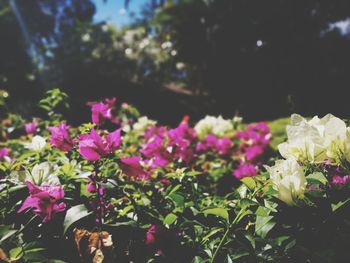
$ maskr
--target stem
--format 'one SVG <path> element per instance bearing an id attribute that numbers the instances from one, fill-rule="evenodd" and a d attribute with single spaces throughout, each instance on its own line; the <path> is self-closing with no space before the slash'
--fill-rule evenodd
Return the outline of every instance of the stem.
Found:
<path id="1" fill-rule="evenodd" d="M 241 209 L 232 222 L 227 228 L 217 248 L 216 249 L 210 262 L 213 263 L 214 263 L 216 258 L 218 254 L 218 253 L 226 240 L 228 235 L 232 228 L 237 222 L 244 210 L 245 209 Z"/>
<path id="2" fill-rule="evenodd" d="M 98 226 L 101 230 L 102 228 L 102 219 L 103 221 L 102 215 L 102 211 L 104 203 L 103 201 L 103 197 L 100 193 L 100 189 L 98 173 L 98 166 L 95 162 L 94 164 L 94 168 L 95 178 L 96 189 L 98 201 L 98 205 L 96 218 L 98 222 Z"/>

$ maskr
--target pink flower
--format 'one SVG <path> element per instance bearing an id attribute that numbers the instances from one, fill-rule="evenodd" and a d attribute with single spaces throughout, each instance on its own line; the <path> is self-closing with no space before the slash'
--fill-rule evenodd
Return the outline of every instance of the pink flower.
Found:
<path id="1" fill-rule="evenodd" d="M 159 225 L 153 225 L 147 230 L 146 235 L 146 244 L 150 245 L 155 243 L 157 238 L 158 233 L 160 228 Z"/>
<path id="2" fill-rule="evenodd" d="M 31 134 L 36 134 L 38 126 L 37 122 L 35 120 L 31 121 L 33 122 L 27 123 L 23 126 L 25 126 L 25 130 L 28 135 Z"/>
<path id="3" fill-rule="evenodd" d="M 202 152 L 210 150 L 214 152 L 217 152 L 222 155 L 225 155 L 229 153 L 233 146 L 233 145 L 232 141 L 228 138 L 226 137 L 218 138 L 214 135 L 212 134 L 208 134 L 203 141 L 199 142 L 196 146 L 196 150 L 200 152 Z"/>
<path id="4" fill-rule="evenodd" d="M 113 119 L 112 112 L 112 110 L 116 101 L 116 98 L 112 98 L 110 99 L 105 99 L 105 101 L 96 103 L 89 105 L 91 106 L 92 116 L 92 122 L 98 125 L 102 125 L 106 119 L 111 120 Z"/>
<path id="5" fill-rule="evenodd" d="M 86 183 L 86 190 L 90 193 L 95 193 L 96 191 L 96 183 L 90 180 L 88 183 L 87 185 Z"/>
<path id="6" fill-rule="evenodd" d="M 194 129 L 190 128 L 186 122 L 182 122 L 177 128 L 172 129 L 168 131 L 165 127 L 152 127 L 146 132 L 144 136 L 148 141 L 143 145 L 141 152 L 148 160 L 144 160 L 153 168 L 157 168 L 165 166 L 176 159 L 180 160 L 188 164 L 190 162 L 193 160 L 194 156 L 193 146 L 196 140 L 196 134 Z"/>
<path id="7" fill-rule="evenodd" d="M 269 128 L 267 124 L 263 122 L 261 122 L 255 125 L 248 125 L 247 129 L 243 131 L 238 132 L 236 136 L 239 138 L 244 140 L 247 144 L 254 145 L 268 145 L 271 139 L 271 134 L 269 130 Z"/>
<path id="8" fill-rule="evenodd" d="M 245 156 L 248 161 L 253 161 L 257 159 L 258 158 L 263 155 L 264 151 L 264 147 L 259 145 L 254 145 L 256 146 L 247 147 L 245 150 Z"/>
<path id="9" fill-rule="evenodd" d="M 189 163 L 194 157 L 194 152 L 192 149 L 191 145 L 195 142 L 196 138 L 196 134 L 195 130 L 188 125 L 187 122 L 182 122 L 177 128 L 173 129 L 168 132 L 169 141 L 168 146 L 174 148 L 173 155 L 176 158 L 178 158 L 186 163 Z"/>
<path id="10" fill-rule="evenodd" d="M 332 178 L 331 183 L 338 188 L 341 188 L 350 182 L 350 175 L 341 176 L 337 175 L 334 175 Z"/>
<path id="11" fill-rule="evenodd" d="M 223 137 L 218 139 L 215 146 L 217 151 L 221 154 L 224 155 L 228 153 L 231 149 L 233 147 L 233 143 L 232 142 L 229 138 Z"/>
<path id="12" fill-rule="evenodd" d="M 253 164 L 241 163 L 237 169 L 233 171 L 233 176 L 239 180 L 245 177 L 247 177 L 256 176 L 258 172 L 254 165 Z"/>
<path id="13" fill-rule="evenodd" d="M 171 155 L 163 144 L 163 138 L 159 137 L 160 136 L 156 136 L 152 138 L 151 138 L 149 142 L 148 142 L 144 145 L 144 149 L 141 150 L 141 153 L 146 157 L 151 159 L 151 167 L 154 168 L 162 167 L 166 166 L 170 162 L 172 158 Z"/>
<path id="14" fill-rule="evenodd" d="M 75 143 L 68 133 L 67 129 L 70 127 L 63 123 L 56 127 L 49 127 L 49 131 L 51 132 L 51 137 L 50 141 L 51 145 L 52 145 L 64 152 L 67 152 L 71 150 Z"/>
<path id="15" fill-rule="evenodd" d="M 123 172 L 123 173 L 132 178 L 134 178 L 143 180 L 148 181 L 151 179 L 148 172 L 145 171 L 140 164 L 141 158 L 136 156 L 132 156 L 134 157 L 125 158 L 121 158 L 120 160 L 120 164 L 119 164 Z"/>
<path id="16" fill-rule="evenodd" d="M 93 128 L 89 134 L 83 134 L 79 135 L 78 139 L 79 143 L 79 150 L 82 156 L 86 159 L 90 161 L 95 161 L 100 159 L 100 158 L 112 153 L 119 148 L 121 144 L 121 140 L 120 129 L 108 134 L 105 138 L 102 138 Z"/>
<path id="17" fill-rule="evenodd" d="M 5 147 L 1 148 L 0 149 L 0 160 L 4 159 L 4 157 L 9 156 L 10 151 L 9 148 Z"/>
<path id="18" fill-rule="evenodd" d="M 57 186 L 37 186 L 32 184 L 32 183 L 28 181 L 26 182 L 30 195 L 26 199 L 18 211 L 19 214 L 28 208 L 32 208 L 34 213 L 40 217 L 44 223 L 51 220 L 54 214 L 64 211 L 66 207 L 66 203 L 57 203 L 64 198 L 64 191 L 61 187 Z"/>
<path id="19" fill-rule="evenodd" d="M 144 137 L 146 139 L 152 139 L 150 138 L 155 137 L 164 138 L 165 137 L 167 132 L 167 128 L 164 126 L 156 127 L 158 126 L 152 126 L 145 132 Z"/>

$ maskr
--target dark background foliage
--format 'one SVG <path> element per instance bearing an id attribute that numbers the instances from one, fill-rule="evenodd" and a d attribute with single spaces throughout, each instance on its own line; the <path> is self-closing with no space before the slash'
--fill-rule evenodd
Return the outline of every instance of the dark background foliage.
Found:
<path id="1" fill-rule="evenodd" d="M 145 113 L 165 123 L 177 123 L 185 113 L 196 119 L 206 114 L 220 114 L 231 116 L 236 113 L 242 114 L 247 120 L 272 119 L 296 112 L 306 115 L 332 113 L 341 117 L 349 117 L 347 92 L 350 82 L 350 40 L 349 36 L 350 3 L 346 0 L 329 1 L 317 0 L 292 1 L 282 0 L 263 1 L 259 0 L 200 0 L 150 1 L 145 5 L 141 16 L 135 18 L 132 24 L 120 29 L 103 29 L 104 23 L 94 23 L 95 4 L 89 0 L 78 1 L 68 0 L 49 1 L 45 0 L 0 0 L 0 88 L 10 92 L 10 107 L 31 115 L 33 111 L 33 102 L 47 89 L 59 87 L 70 95 L 75 112 L 82 118 L 88 118 L 85 100 L 94 100 L 108 96 L 117 96 L 119 100 L 134 103 Z M 124 53 L 125 46 L 115 49 L 115 42 L 122 42 L 127 30 L 143 29 L 144 35 L 152 35 L 153 41 L 160 44 L 170 40 L 177 55 L 158 60 L 142 51 L 133 60 Z M 181 71 L 175 67 L 179 61 L 186 66 Z M 89 32 L 89 42 L 81 36 Z M 76 116 L 72 121 L 78 121 Z M 125 1 L 126 8 L 129 1 Z M 341 23 L 346 26 L 340 28 Z"/>

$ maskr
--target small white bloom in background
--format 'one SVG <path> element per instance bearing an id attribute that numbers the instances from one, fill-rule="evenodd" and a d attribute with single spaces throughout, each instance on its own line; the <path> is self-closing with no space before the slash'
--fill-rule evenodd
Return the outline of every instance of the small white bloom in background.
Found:
<path id="1" fill-rule="evenodd" d="M 157 122 L 153 120 L 148 119 L 148 117 L 144 116 L 139 118 L 138 118 L 137 122 L 133 124 L 133 130 L 140 132 L 142 132 L 146 130 L 150 127 L 156 125 Z"/>
<path id="2" fill-rule="evenodd" d="M 322 162 L 326 160 L 337 162 L 342 159 L 350 159 L 350 136 L 344 121 L 330 114 L 326 115 L 321 119 L 316 116 L 309 121 L 297 114 L 293 114 L 291 117 L 291 125 L 287 125 L 287 134 L 288 138 L 287 142 L 281 144 L 277 147 L 284 158 L 293 158 L 296 160 L 304 162 Z"/>
<path id="3" fill-rule="evenodd" d="M 232 120 L 233 120 L 234 123 L 239 124 L 243 122 L 243 118 L 239 116 L 234 116 Z"/>
<path id="4" fill-rule="evenodd" d="M 134 51 L 130 48 L 126 48 L 125 51 L 125 55 L 130 56 L 133 52 Z"/>
<path id="5" fill-rule="evenodd" d="M 278 191 L 278 198 L 284 202 L 289 205 L 293 205 L 297 199 L 303 199 L 306 188 L 307 183 L 304 172 L 303 168 L 299 165 L 297 161 L 291 158 L 286 160 L 278 160 L 273 167 L 266 167 L 270 175 L 271 181 L 272 179 L 274 189 Z"/>
<path id="6" fill-rule="evenodd" d="M 206 116 L 205 118 L 201 120 L 196 124 L 194 128 L 198 134 L 199 138 L 204 138 L 205 136 L 209 134 L 213 134 L 220 137 L 233 130 L 234 128 L 232 123 L 230 120 L 226 120 L 221 116 L 217 117 L 211 116 Z"/>
<path id="7" fill-rule="evenodd" d="M 123 125 L 122 130 L 127 133 L 131 130 L 131 128 L 129 124 L 125 124 L 127 125 Z"/>
<path id="8" fill-rule="evenodd" d="M 176 64 L 176 68 L 177 70 L 181 70 L 185 68 L 186 67 L 185 63 L 181 62 L 177 62 Z"/>
<path id="9" fill-rule="evenodd" d="M 24 146 L 28 149 L 39 152 L 40 151 L 42 151 L 46 146 L 46 142 L 45 138 L 42 137 L 38 135 L 37 135 L 32 138 L 32 142 L 28 143 L 24 143 Z"/>
<path id="10" fill-rule="evenodd" d="M 14 171 L 9 175 L 8 180 L 16 184 L 25 184 L 26 181 L 30 181 L 32 183 L 36 185 L 60 185 L 60 182 L 57 173 L 59 170 L 59 168 L 57 164 L 52 162 L 42 162 L 44 163 L 37 164 L 32 168 L 31 172 L 27 171 Z"/>
<path id="11" fill-rule="evenodd" d="M 82 35 L 81 38 L 83 42 L 89 42 L 91 39 L 91 37 L 89 33 L 86 33 Z"/>

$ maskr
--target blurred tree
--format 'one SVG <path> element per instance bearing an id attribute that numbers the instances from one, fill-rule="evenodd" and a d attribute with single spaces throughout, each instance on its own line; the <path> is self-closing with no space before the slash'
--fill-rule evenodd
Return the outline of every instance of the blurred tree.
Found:
<path id="1" fill-rule="evenodd" d="M 9 90 L 15 100 L 31 98 L 38 95 L 44 88 L 60 87 L 70 95 L 78 112 L 86 108 L 83 101 L 105 96 L 115 95 L 124 100 L 136 103 L 142 111 L 164 120 L 177 119 L 186 112 L 198 118 L 207 113 L 232 115 L 237 110 L 249 119 L 274 118 L 296 111 L 305 114 L 323 114 L 328 112 L 347 117 L 347 98 L 344 93 L 350 83 L 350 39 L 349 35 L 350 7 L 347 0 L 333 2 L 318 0 L 295 1 L 279 0 L 264 1 L 254 0 L 148 0 L 142 13 L 131 25 L 118 29 L 106 23 L 93 23 L 95 8 L 92 0 L 75 1 L 71 0 L 0 0 L 0 24 L 4 37 L 0 45 L 0 88 Z M 176 91 L 176 95 L 164 92 L 164 86 Z M 179 109 L 176 116 L 169 118 L 173 108 Z M 158 110 L 163 107 L 169 108 L 169 112 Z M 131 0 L 124 0 L 126 8 Z M 149 103 L 150 99 L 158 103 Z"/>
<path id="2" fill-rule="evenodd" d="M 296 110 L 305 114 L 322 114 L 330 111 L 348 118 L 347 99 L 344 93 L 350 83 L 350 50 L 349 29 L 350 7 L 348 0 L 330 1 L 313 0 L 301 1 L 274 0 L 270 1 L 248 0 L 180 0 L 169 1 L 155 14 L 154 21 L 160 33 L 169 35 L 178 51 L 178 55 L 189 67 L 192 81 L 189 85 L 201 93 L 210 92 L 212 99 L 216 101 L 213 112 L 231 112 L 236 108 L 254 118 L 270 118 L 288 114 L 290 110 Z M 348 24 L 348 30 L 344 29 Z"/>
<path id="3" fill-rule="evenodd" d="M 35 68 L 33 68 L 29 54 L 26 51 L 26 46 L 21 37 L 21 33 L 15 17 L 7 0 L 0 0 L 0 30 L 1 34 L 0 49 L 0 89 L 10 90 L 12 99 L 16 98 L 18 105 L 17 107 L 27 107 L 25 106 L 31 99 L 33 100 L 38 93 L 35 88 L 37 84 L 35 80 Z"/>

